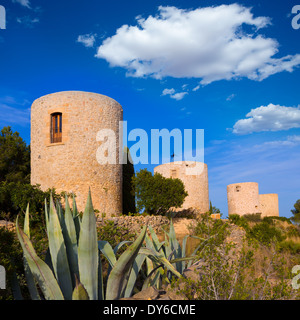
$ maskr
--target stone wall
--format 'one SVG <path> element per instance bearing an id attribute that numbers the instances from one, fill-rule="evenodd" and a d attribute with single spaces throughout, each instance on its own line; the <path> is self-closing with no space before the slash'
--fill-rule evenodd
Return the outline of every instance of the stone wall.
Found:
<path id="1" fill-rule="evenodd" d="M 75 192 L 77 205 L 80 211 L 84 210 L 89 188 L 91 189 L 93 205 L 100 213 L 105 212 L 107 216 L 116 215 L 122 213 L 122 167 L 119 163 L 119 123 L 123 118 L 123 111 L 121 105 L 111 98 L 99 94 L 76 91 L 66 91 L 47 95 L 34 101 L 31 108 L 31 184 L 41 184 L 42 191 L 52 187 L 59 191 Z M 100 129 L 109 129 L 116 133 L 116 164 L 99 164 L 96 157 L 97 151 L 102 142 L 96 139 L 97 134 Z M 51 113 L 62 112 L 62 142 L 56 143 L 51 143 L 50 134 L 50 125 Z"/>
<path id="2" fill-rule="evenodd" d="M 158 233 L 163 232 L 163 227 L 169 225 L 169 220 L 167 217 L 161 216 L 123 216 L 106 218 L 102 218 L 98 215 L 97 222 L 97 226 L 101 227 L 105 225 L 106 221 L 113 221 L 116 228 L 117 227 L 122 227 L 128 229 L 128 233 L 134 233 L 139 234 L 139 231 L 140 233 L 142 227 L 147 224 L 151 226 L 157 234 Z"/>
<path id="3" fill-rule="evenodd" d="M 184 183 L 185 189 L 188 193 L 188 195 L 185 200 L 181 208 L 177 209 L 178 210 L 187 209 L 192 208 L 204 213 L 209 211 L 209 197 L 208 178 L 207 165 L 203 163 L 197 162 L 196 164 L 202 166 L 202 172 L 199 174 L 186 174 L 189 172 L 187 170 L 192 168 L 196 163 L 192 161 L 182 161 L 178 162 L 174 162 L 168 163 L 160 165 L 154 168 L 154 172 L 160 173 L 162 175 L 167 178 L 173 177 L 174 178 L 179 178 Z"/>

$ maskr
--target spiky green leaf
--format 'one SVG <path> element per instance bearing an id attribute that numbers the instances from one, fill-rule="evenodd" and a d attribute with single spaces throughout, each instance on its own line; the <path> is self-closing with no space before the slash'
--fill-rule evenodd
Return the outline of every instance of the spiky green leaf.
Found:
<path id="1" fill-rule="evenodd" d="M 72 296 L 72 300 L 89 300 L 89 297 L 87 292 L 82 284 L 83 283 L 80 283 L 76 275 L 75 278 L 76 283 Z"/>
<path id="2" fill-rule="evenodd" d="M 46 300 L 65 300 L 59 286 L 52 272 L 46 263 L 38 257 L 33 247 L 31 242 L 26 234 L 20 229 L 18 222 L 18 216 L 16 222 L 16 227 L 17 235 L 23 250 L 23 252 L 28 264 L 33 275 L 37 281 L 39 286 L 43 293 Z"/>
<path id="3" fill-rule="evenodd" d="M 123 296 L 127 283 L 133 263 L 141 247 L 144 240 L 147 229 L 147 226 L 144 226 L 142 231 L 138 237 L 131 246 L 128 247 L 124 253 L 123 253 L 115 264 L 111 272 L 107 282 L 106 300 L 113 300 L 118 299 Z"/>
<path id="4" fill-rule="evenodd" d="M 72 297 L 72 282 L 70 272 L 68 259 L 63 235 L 61 227 L 61 223 L 54 205 L 52 197 L 50 199 L 49 224 L 48 234 L 49 242 L 49 248 L 51 256 L 52 265 L 58 282 L 65 298 L 71 301 Z"/>
<path id="5" fill-rule="evenodd" d="M 63 230 L 63 233 L 65 241 L 67 254 L 69 263 L 72 280 L 73 286 L 75 286 L 75 274 L 78 278 L 79 276 L 78 263 L 78 251 L 77 238 L 75 226 L 69 203 L 67 196 L 65 198 L 65 213 L 64 217 L 65 223 L 65 230 Z"/>
<path id="6" fill-rule="evenodd" d="M 90 300 L 98 300 L 98 245 L 97 240 L 96 219 L 92 203 L 91 195 L 89 190 L 88 197 L 84 213 L 82 218 L 81 227 L 79 238 L 78 253 L 79 273 L 80 277 L 80 281 L 84 286 L 88 293 Z"/>

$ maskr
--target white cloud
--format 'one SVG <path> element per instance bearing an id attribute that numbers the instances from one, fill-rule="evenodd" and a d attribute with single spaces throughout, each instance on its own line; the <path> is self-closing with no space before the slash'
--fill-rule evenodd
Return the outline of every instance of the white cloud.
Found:
<path id="1" fill-rule="evenodd" d="M 294 135 L 292 136 L 288 136 L 286 140 L 268 141 L 263 144 L 265 146 L 277 148 L 279 147 L 283 147 L 287 146 L 288 147 L 292 147 L 296 146 L 300 144 L 300 135 Z"/>
<path id="2" fill-rule="evenodd" d="M 167 89 L 167 88 L 163 90 L 162 94 L 163 96 L 166 95 L 171 95 L 175 93 L 175 89 L 174 88 L 170 89 Z"/>
<path id="3" fill-rule="evenodd" d="M 267 106 L 262 106 L 252 110 L 246 115 L 247 119 L 243 119 L 239 120 L 234 124 L 233 129 L 233 133 L 240 134 L 246 134 L 255 132 L 268 131 L 274 131 L 287 130 L 292 128 L 296 128 L 300 127 L 300 107 L 289 107 L 271 104 Z"/>
<path id="4" fill-rule="evenodd" d="M 84 35 L 79 35 L 77 39 L 77 42 L 81 43 L 86 47 L 93 47 L 95 43 L 96 39 L 96 35 L 94 34 L 86 34 Z"/>
<path id="5" fill-rule="evenodd" d="M 127 69 L 127 75 L 135 77 L 142 77 L 149 76 L 159 79 L 169 76 L 176 78 L 196 78 L 201 79 L 200 84 L 206 84 L 223 79 L 227 80 L 244 77 L 254 80 L 262 80 L 273 74 L 284 71 L 292 72 L 300 63 L 300 55 L 290 55 L 279 58 L 272 58 L 278 51 L 279 45 L 276 40 L 257 34 L 260 29 L 270 24 L 270 19 L 266 17 L 254 17 L 250 9 L 238 4 L 200 8 L 193 10 L 185 10 L 174 7 L 159 7 L 158 15 L 145 18 L 137 17 L 137 26 L 122 25 L 112 37 L 106 38 L 98 49 L 96 57 L 107 60 L 112 67 L 118 66 Z M 243 29 L 244 24 L 252 27 L 253 33 L 247 32 Z M 197 86 L 194 91 L 200 88 Z"/>
<path id="6" fill-rule="evenodd" d="M 162 96 L 169 95 L 170 95 L 171 98 L 176 100 L 178 101 L 183 99 L 186 94 L 187 96 L 188 92 L 180 92 L 176 93 L 175 89 L 173 88 L 169 89 L 164 89 L 162 93 Z"/>
<path id="7" fill-rule="evenodd" d="M 30 1 L 28 0 L 13 0 L 13 3 L 18 3 L 25 7 L 29 8 L 29 9 L 31 8 L 30 3 Z"/>
<path id="8" fill-rule="evenodd" d="M 170 96 L 173 100 L 174 99 L 178 101 L 183 99 L 185 95 L 189 94 L 186 92 L 178 92 L 180 93 L 176 93 Z"/>
<path id="9" fill-rule="evenodd" d="M 39 23 L 39 18 L 32 18 L 28 16 L 23 16 L 25 17 L 17 18 L 17 22 L 26 26 L 26 27 L 31 28 L 37 23 Z"/>
<path id="10" fill-rule="evenodd" d="M 226 101 L 231 101 L 236 95 L 237 94 L 233 94 L 229 95 L 226 99 Z"/>
<path id="11" fill-rule="evenodd" d="M 9 124 L 13 123 L 21 125 L 28 125 L 30 122 L 30 108 L 22 109 L 12 107 L 5 104 L 0 103 L 0 124 L 3 125 Z"/>

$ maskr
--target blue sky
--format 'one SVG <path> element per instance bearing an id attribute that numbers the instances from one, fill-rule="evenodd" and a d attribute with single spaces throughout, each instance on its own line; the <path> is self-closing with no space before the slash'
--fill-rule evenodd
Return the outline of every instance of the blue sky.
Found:
<path id="1" fill-rule="evenodd" d="M 226 186 L 231 183 L 246 182 L 259 182 L 260 193 L 279 193 L 280 216 L 290 217 L 294 202 L 300 198 L 300 172 L 299 168 L 300 150 L 300 92 L 299 88 L 300 70 L 300 30 L 292 29 L 292 9 L 298 1 L 219 1 L 211 0 L 145 1 L 55 0 L 51 1 L 23 0 L 0 0 L 0 4 L 6 8 L 6 30 L 0 30 L 0 127 L 10 125 L 30 144 L 30 106 L 35 99 L 43 95 L 59 91 L 78 90 L 94 92 L 106 95 L 118 101 L 124 108 L 124 120 L 128 120 L 128 130 L 141 128 L 150 134 L 150 129 L 205 129 L 205 162 L 208 166 L 210 200 L 217 207 L 227 216 Z M 153 172 L 154 165 L 137 165 L 136 170 L 146 167 Z"/>

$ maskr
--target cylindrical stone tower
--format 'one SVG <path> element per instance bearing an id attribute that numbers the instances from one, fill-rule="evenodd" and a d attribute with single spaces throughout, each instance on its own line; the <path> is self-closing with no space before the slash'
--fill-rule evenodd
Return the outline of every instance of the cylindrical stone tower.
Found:
<path id="1" fill-rule="evenodd" d="M 181 208 L 176 210 L 193 208 L 199 210 L 199 212 L 204 213 L 209 211 L 209 196 L 208 177 L 207 164 L 191 161 L 176 161 L 174 162 L 168 163 L 160 165 L 154 168 L 154 173 L 159 173 L 163 176 L 167 178 L 179 178 L 183 183 L 188 194 Z M 193 171 L 193 166 L 194 168 L 196 163 L 202 170 L 196 170 L 194 174 L 190 174 L 194 172 Z"/>
<path id="2" fill-rule="evenodd" d="M 231 184 L 227 186 L 228 211 L 228 215 L 233 214 L 243 215 L 248 214 L 253 214 L 261 212 L 260 208 L 259 197 L 259 192 L 258 183 L 252 182 L 246 182 L 244 183 Z"/>
<path id="3" fill-rule="evenodd" d="M 107 216 L 122 214 L 122 166 L 119 162 L 119 123 L 123 118 L 123 111 L 121 105 L 112 99 L 100 94 L 76 91 L 67 91 L 46 95 L 33 102 L 31 109 L 31 184 L 41 184 L 42 191 L 54 187 L 58 192 L 64 191 L 76 193 L 76 200 L 79 211 L 83 211 L 86 203 L 89 187 L 91 190 L 93 205 L 101 213 L 106 213 Z M 97 133 L 102 129 L 108 129 L 114 132 L 116 141 L 116 164 L 99 164 L 96 157 L 97 150 L 103 142 L 97 140 Z"/>
<path id="4" fill-rule="evenodd" d="M 278 194 L 260 194 L 259 197 L 261 211 L 262 215 L 261 214 L 262 217 L 271 216 L 279 216 L 279 209 Z"/>

